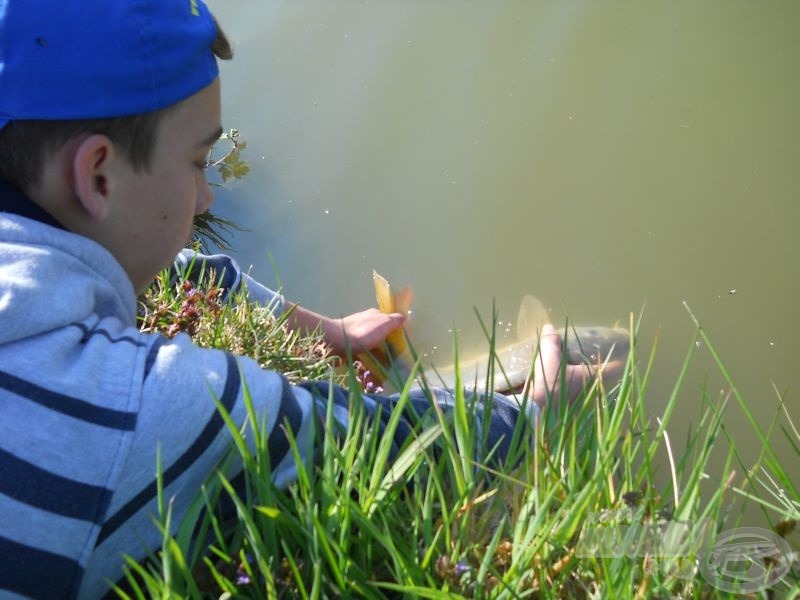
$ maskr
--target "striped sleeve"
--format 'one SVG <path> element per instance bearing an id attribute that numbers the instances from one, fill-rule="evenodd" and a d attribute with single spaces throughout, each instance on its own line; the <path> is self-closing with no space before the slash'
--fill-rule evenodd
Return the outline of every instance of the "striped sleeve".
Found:
<path id="1" fill-rule="evenodd" d="M 226 293 L 235 293 L 246 289 L 248 300 L 269 307 L 277 316 L 285 311 L 285 299 L 281 294 L 270 289 L 242 271 L 237 262 L 232 258 L 223 254 L 205 255 L 185 248 L 175 259 L 175 276 L 188 279 L 196 283 L 211 271 L 215 273 L 217 284 L 224 289 Z"/>
<path id="2" fill-rule="evenodd" d="M 127 553 L 139 559 L 144 556 L 143 548 L 160 548 L 161 536 L 151 520 L 157 513 L 156 454 L 160 447 L 165 495 L 171 499 L 173 522 L 177 525 L 203 483 L 231 448 L 231 436 L 215 402 L 215 397 L 236 423 L 246 423 L 245 394 L 252 398 L 256 414 L 263 415 L 269 433 L 268 442 L 274 481 L 282 486 L 296 478 L 296 466 L 282 425 L 288 425 L 301 447 L 309 448 L 313 441 L 315 419 L 310 394 L 305 390 L 293 387 L 281 375 L 261 369 L 254 361 L 220 351 L 199 349 L 183 334 L 171 340 L 155 340 L 144 361 L 142 399 L 135 432 L 119 487 L 112 498 L 107 518 L 102 524 L 96 548 L 87 565 L 81 596 L 93 597 L 102 594 L 106 587 L 106 577 L 115 581 L 121 574 L 121 554 Z M 246 437 L 252 438 L 250 430 L 246 428 Z"/>
<path id="3" fill-rule="evenodd" d="M 136 425 L 136 413 L 106 406 L 79 396 L 65 381 L 59 387 L 34 379 L 34 373 L 24 377 L 0 370 L 0 398 L 4 407 L 0 418 L 0 558 L 0 590 L 14 595 L 37 598 L 51 598 L 55 592 L 59 596 L 74 597 L 77 593 L 85 565 L 111 501 L 114 460 L 126 437 L 130 436 Z M 80 454 L 83 448 L 89 451 L 90 461 Z"/>

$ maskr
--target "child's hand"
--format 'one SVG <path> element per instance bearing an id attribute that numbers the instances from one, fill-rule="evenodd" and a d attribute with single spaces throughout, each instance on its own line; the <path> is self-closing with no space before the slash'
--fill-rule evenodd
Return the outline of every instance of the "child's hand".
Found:
<path id="1" fill-rule="evenodd" d="M 533 396 L 534 401 L 542 408 L 547 404 L 548 398 L 558 398 L 563 384 L 559 377 L 561 368 L 562 353 L 561 348 L 561 337 L 550 323 L 543 326 L 539 342 L 539 354 L 536 359 L 534 375 Z M 566 364 L 565 369 L 565 376 L 567 383 L 566 396 L 571 403 L 583 389 L 585 385 L 597 372 L 597 367 L 585 365 L 578 365 Z M 623 360 L 608 361 L 602 371 L 603 382 L 607 386 L 611 386 L 618 382 L 622 374 L 625 364 Z"/>
<path id="2" fill-rule="evenodd" d="M 400 313 L 385 314 L 375 308 L 368 309 L 342 318 L 332 318 L 313 312 L 298 305 L 293 305 L 293 310 L 288 322 L 289 326 L 294 329 L 304 329 L 310 331 L 319 326 L 323 333 L 326 342 L 332 346 L 334 352 L 342 356 L 346 355 L 348 348 L 352 356 L 380 347 L 389 334 L 403 326 L 407 317 Z"/>
<path id="3" fill-rule="evenodd" d="M 371 308 L 339 319 L 332 319 L 330 325 L 323 323 L 326 339 L 337 353 L 344 355 L 348 346 L 353 356 L 379 347 L 390 333 L 402 327 L 406 319 L 405 315 L 398 313 L 385 314 L 375 308 Z"/>

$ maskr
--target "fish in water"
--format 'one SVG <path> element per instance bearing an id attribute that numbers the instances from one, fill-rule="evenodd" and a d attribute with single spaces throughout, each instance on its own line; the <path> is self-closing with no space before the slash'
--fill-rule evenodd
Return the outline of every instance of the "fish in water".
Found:
<path id="1" fill-rule="evenodd" d="M 516 333 L 519 341 L 495 350 L 494 354 L 487 353 L 474 359 L 458 361 L 462 384 L 470 389 L 484 390 L 490 385 L 488 379 L 490 366 L 494 367 L 494 375 L 491 387 L 498 392 L 514 392 L 522 390 L 533 372 L 533 362 L 537 349 L 539 335 L 544 324 L 549 322 L 549 312 L 535 296 L 525 295 L 521 303 L 517 321 Z M 626 329 L 615 327 L 589 326 L 568 326 L 558 330 L 563 346 L 565 363 L 573 365 L 599 365 L 608 360 L 621 360 L 627 357 L 630 347 L 630 334 Z M 425 373 L 430 384 L 452 388 L 455 384 L 455 364 L 442 369 L 434 368 Z"/>
<path id="2" fill-rule="evenodd" d="M 549 322 L 549 312 L 535 296 L 525 295 L 522 300 L 518 316 L 516 332 L 519 341 L 474 358 L 459 361 L 462 383 L 471 389 L 486 390 L 490 361 L 494 361 L 494 392 L 509 392 L 521 390 L 532 373 L 539 333 L 543 325 Z M 576 365 L 585 364 L 598 365 L 608 360 L 624 360 L 630 351 L 630 333 L 625 329 L 618 327 L 586 326 L 567 326 L 558 331 L 562 339 L 566 363 Z M 389 382 L 399 390 L 410 372 L 413 361 L 405 331 L 397 330 L 387 338 L 385 349 L 359 355 L 359 359 L 371 372 L 373 379 L 383 384 Z M 410 288 L 404 288 L 393 295 L 388 281 L 374 271 L 373 278 L 379 310 L 386 313 L 399 312 L 408 314 L 413 296 Z M 455 364 L 440 368 L 433 365 L 424 371 L 423 376 L 430 385 L 452 388 L 455 384 Z"/>

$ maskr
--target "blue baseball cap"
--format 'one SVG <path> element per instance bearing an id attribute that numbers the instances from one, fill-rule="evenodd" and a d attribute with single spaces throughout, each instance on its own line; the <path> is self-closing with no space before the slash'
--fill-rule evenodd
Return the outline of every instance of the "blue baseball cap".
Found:
<path id="1" fill-rule="evenodd" d="M 0 130 L 10 121 L 31 119 L 56 120 L 107 118 L 134 115 L 167 107 L 192 95 L 210 84 L 219 75 L 216 60 L 210 47 L 216 36 L 216 23 L 202 0 L 0 0 Z"/>

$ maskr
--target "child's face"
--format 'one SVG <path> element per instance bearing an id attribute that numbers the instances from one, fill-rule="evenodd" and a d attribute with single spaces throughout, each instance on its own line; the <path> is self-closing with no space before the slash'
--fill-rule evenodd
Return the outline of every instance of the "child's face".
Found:
<path id="1" fill-rule="evenodd" d="M 106 244 L 125 269 L 132 281 L 137 292 L 142 291 L 160 270 L 171 264 L 177 253 L 190 241 L 194 216 L 207 210 L 213 201 L 213 194 L 206 180 L 204 165 L 211 147 L 222 133 L 220 122 L 220 84 L 217 78 L 211 85 L 169 109 L 161 120 L 149 170 L 136 172 L 127 160 L 118 161 L 119 170 L 114 180 L 116 201 L 107 225 L 113 227 L 113 235 Z"/>

